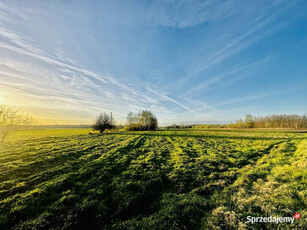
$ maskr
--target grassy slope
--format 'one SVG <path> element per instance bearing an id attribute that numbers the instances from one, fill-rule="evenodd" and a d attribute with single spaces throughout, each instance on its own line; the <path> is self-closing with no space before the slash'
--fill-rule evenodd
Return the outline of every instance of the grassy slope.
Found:
<path id="1" fill-rule="evenodd" d="M 0 145 L 0 229 L 42 229 L 51 228 L 60 229 L 83 228 L 132 229 L 136 228 L 158 229 L 197 229 L 201 228 L 210 229 L 267 229 L 278 228 L 275 224 L 267 225 L 245 225 L 246 216 L 292 216 L 295 211 L 299 211 L 304 217 L 293 225 L 283 224 L 278 227 L 290 228 L 306 226 L 306 203 L 307 135 L 303 133 L 279 131 L 253 131 L 209 130 L 181 131 L 129 132 L 106 135 L 89 135 L 89 130 L 65 130 L 21 131 L 10 137 L 8 142 Z"/>

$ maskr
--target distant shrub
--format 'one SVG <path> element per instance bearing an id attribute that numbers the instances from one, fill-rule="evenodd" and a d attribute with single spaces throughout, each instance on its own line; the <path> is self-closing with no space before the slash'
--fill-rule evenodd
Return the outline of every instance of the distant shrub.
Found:
<path id="1" fill-rule="evenodd" d="M 182 124 L 180 125 L 175 124 L 165 127 L 168 129 L 182 129 L 193 128 L 193 125 L 186 125 Z"/>
<path id="2" fill-rule="evenodd" d="M 93 129 L 99 131 L 101 133 L 102 133 L 106 130 L 110 130 L 116 128 L 114 119 L 113 119 L 112 115 L 109 115 L 105 113 L 101 113 L 98 117 L 95 124 L 93 125 Z"/>
<path id="3" fill-rule="evenodd" d="M 139 130 L 139 126 L 135 124 L 129 124 L 131 125 L 127 125 L 123 128 L 124 130 L 125 131 L 135 131 Z"/>

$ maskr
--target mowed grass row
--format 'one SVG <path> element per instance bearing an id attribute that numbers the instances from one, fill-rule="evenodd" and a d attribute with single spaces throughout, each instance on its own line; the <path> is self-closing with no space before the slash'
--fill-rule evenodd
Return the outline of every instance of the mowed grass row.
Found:
<path id="1" fill-rule="evenodd" d="M 276 224 L 259 224 L 249 225 L 245 223 L 247 216 L 292 216 L 296 210 L 306 217 L 306 183 L 307 141 L 305 132 L 271 132 L 261 131 L 257 132 L 209 131 L 197 130 L 141 132 L 125 132 L 101 135 L 97 134 L 88 134 L 90 130 L 47 130 L 19 132 L 6 143 L 0 145 L 0 229 L 136 229 L 228 229 L 272 229 L 277 228 Z M 279 227 L 290 228 L 306 226 L 306 219 L 302 218 L 291 225 L 282 223 Z"/>

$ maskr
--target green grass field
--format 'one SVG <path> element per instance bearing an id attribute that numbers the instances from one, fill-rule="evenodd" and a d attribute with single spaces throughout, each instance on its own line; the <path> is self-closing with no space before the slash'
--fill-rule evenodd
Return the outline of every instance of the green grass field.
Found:
<path id="1" fill-rule="evenodd" d="M 124 132 L 108 134 L 89 134 L 90 130 L 85 129 L 19 131 L 10 135 L 6 142 L 0 144 L 0 229 L 278 229 L 302 229 L 307 226 L 307 133 L 290 131 L 200 130 L 163 130 L 147 132 Z M 285 223 L 245 224 L 247 216 L 293 216 L 294 212 L 300 212 L 303 218 L 295 220 L 293 224 Z"/>

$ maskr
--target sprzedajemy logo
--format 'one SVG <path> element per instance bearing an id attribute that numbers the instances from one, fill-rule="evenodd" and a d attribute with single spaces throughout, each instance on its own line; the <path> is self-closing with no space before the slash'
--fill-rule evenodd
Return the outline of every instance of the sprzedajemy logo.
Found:
<path id="1" fill-rule="evenodd" d="M 298 212 L 297 212 L 294 214 L 294 218 L 297 220 L 299 220 L 301 218 L 301 214 Z"/>
<path id="2" fill-rule="evenodd" d="M 275 224 L 282 223 L 291 223 L 291 225 L 294 221 L 294 219 L 299 220 L 301 218 L 301 214 L 299 212 L 295 212 L 294 216 L 292 217 L 281 217 L 277 216 L 261 217 L 257 217 L 247 216 L 247 222 L 245 223 L 252 223 L 250 224 L 257 223 L 277 223 Z"/>

